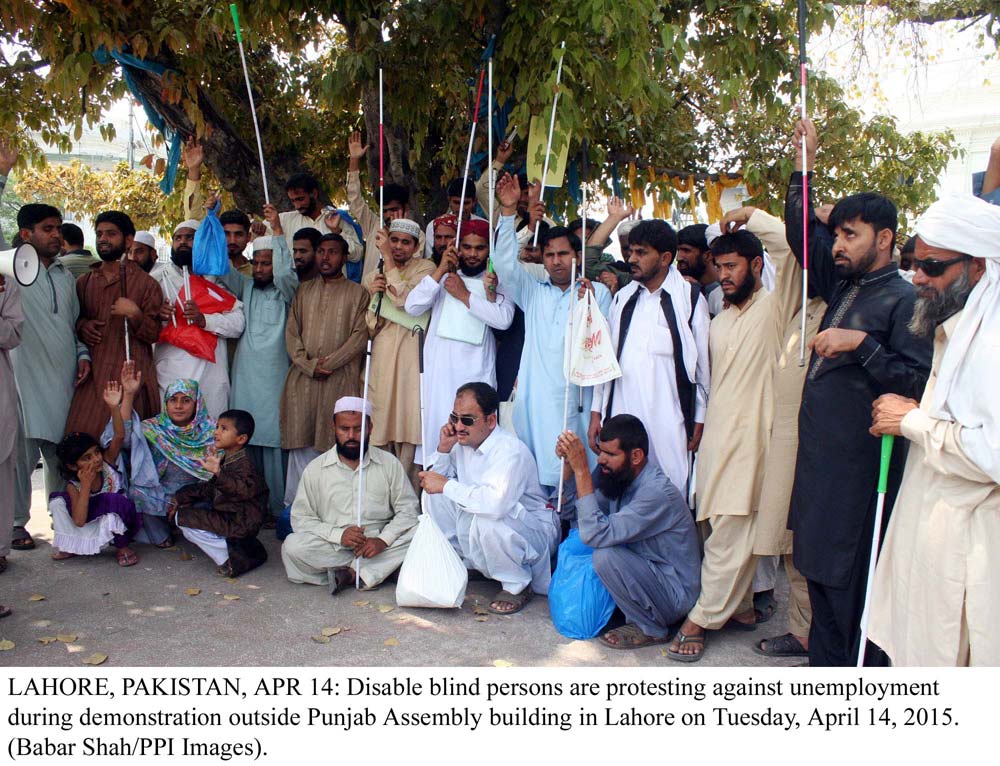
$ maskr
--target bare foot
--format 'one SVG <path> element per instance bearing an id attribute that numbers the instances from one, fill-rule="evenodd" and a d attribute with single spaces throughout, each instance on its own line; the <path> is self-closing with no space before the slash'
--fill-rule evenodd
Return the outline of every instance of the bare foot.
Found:
<path id="1" fill-rule="evenodd" d="M 57 561 L 64 560 L 76 557 L 77 554 L 70 553 L 62 551 L 57 552 L 52 554 L 50 559 Z"/>

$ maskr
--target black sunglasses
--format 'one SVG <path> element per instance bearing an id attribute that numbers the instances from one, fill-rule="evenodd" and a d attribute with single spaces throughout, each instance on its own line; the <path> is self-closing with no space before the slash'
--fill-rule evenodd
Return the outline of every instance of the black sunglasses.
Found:
<path id="1" fill-rule="evenodd" d="M 949 260 L 923 259 L 913 259 L 912 262 L 914 271 L 923 271 L 926 276 L 933 278 L 940 276 L 952 265 L 972 258 L 968 255 L 963 255 Z"/>
<path id="2" fill-rule="evenodd" d="M 467 427 L 471 427 L 481 416 L 465 415 L 458 415 L 453 412 L 449 416 L 449 420 L 452 425 L 456 425 L 460 422 Z"/>

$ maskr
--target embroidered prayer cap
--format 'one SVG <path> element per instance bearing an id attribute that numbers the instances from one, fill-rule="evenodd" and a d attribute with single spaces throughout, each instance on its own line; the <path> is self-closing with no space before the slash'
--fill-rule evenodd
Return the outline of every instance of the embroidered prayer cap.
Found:
<path id="1" fill-rule="evenodd" d="M 265 251 L 269 251 L 273 250 L 273 236 L 260 236 L 253 241 L 252 248 L 252 252 Z"/>
<path id="2" fill-rule="evenodd" d="M 389 229 L 390 233 L 394 232 L 401 233 L 412 237 L 416 240 L 419 240 L 421 230 L 419 224 L 410 219 L 402 218 L 392 220 Z"/>
<path id="3" fill-rule="evenodd" d="M 481 219 L 471 219 L 462 222 L 462 232 L 463 236 L 470 234 L 489 240 L 489 223 Z"/>
<path id="4" fill-rule="evenodd" d="M 334 415 L 344 412 L 354 412 L 363 413 L 371 418 L 373 414 L 373 410 L 372 403 L 359 397 L 349 396 L 345 396 L 338 399 L 335 404 Z"/>
<path id="5" fill-rule="evenodd" d="M 145 231 L 139 231 L 134 235 L 133 242 L 144 245 L 155 250 L 156 248 L 155 239 L 151 232 Z"/>
<path id="6" fill-rule="evenodd" d="M 176 236 L 179 231 L 186 228 L 197 232 L 201 225 L 201 221 L 194 219 L 188 219 L 177 225 L 173 231 L 173 235 Z"/>
<path id="7" fill-rule="evenodd" d="M 452 214 L 447 214 L 434 219 L 433 224 L 435 229 L 440 226 L 457 229 L 458 219 L 456 215 Z"/>

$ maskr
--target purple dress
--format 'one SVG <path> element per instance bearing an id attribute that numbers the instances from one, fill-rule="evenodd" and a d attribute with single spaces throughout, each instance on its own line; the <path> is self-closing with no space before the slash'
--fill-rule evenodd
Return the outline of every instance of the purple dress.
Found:
<path id="1" fill-rule="evenodd" d="M 88 504 L 88 513 L 86 521 L 90 522 L 108 514 L 114 514 L 120 517 L 125 527 L 125 533 L 114 535 L 112 542 L 113 546 L 120 549 L 128 546 L 142 527 L 142 514 L 138 512 L 133 501 L 124 494 L 124 484 L 119 473 L 114 467 L 104 462 L 102 484 L 99 490 L 91 493 Z M 67 511 L 71 513 L 72 505 L 68 492 L 58 492 L 50 495 L 50 500 L 61 497 L 65 502 Z M 78 491 L 81 487 L 78 481 L 70 481 Z"/>

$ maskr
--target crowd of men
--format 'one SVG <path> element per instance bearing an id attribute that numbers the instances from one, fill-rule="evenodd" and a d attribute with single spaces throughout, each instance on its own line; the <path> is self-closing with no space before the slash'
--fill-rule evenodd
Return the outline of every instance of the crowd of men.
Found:
<path id="1" fill-rule="evenodd" d="M 0 572 L 10 549 L 29 550 L 30 477 L 41 459 L 46 496 L 62 492 L 67 478 L 64 436 L 81 434 L 131 451 L 131 478 L 152 465 L 154 490 L 144 483 L 140 542 L 169 546 L 175 526 L 233 575 L 240 535 L 193 521 L 197 499 L 221 504 L 228 461 L 232 487 L 260 476 L 251 503 L 267 505 L 272 522 L 291 507 L 281 559 L 289 580 L 340 589 L 376 587 L 400 568 L 423 513 L 433 518 L 466 566 L 500 585 L 489 610 L 512 615 L 549 588 L 556 548 L 571 526 L 593 550 L 593 567 L 627 621 L 599 638 L 615 650 L 666 644 L 670 659 L 697 662 L 714 630 L 752 630 L 775 614 L 774 583 L 780 558 L 789 581 L 788 632 L 753 643 L 754 651 L 772 657 L 807 656 L 812 665 L 853 665 L 859 655 L 872 534 L 886 532 L 875 578 L 867 662 L 913 665 L 1000 664 L 1000 570 L 989 559 L 1000 547 L 1000 420 L 990 394 L 1000 341 L 1000 208 L 972 195 L 941 199 L 924 212 L 906 249 L 897 239 L 897 208 L 888 196 L 862 191 L 823 208 L 803 196 L 802 173 L 813 178 L 818 138 L 812 122 L 796 126 L 797 169 L 788 181 L 784 221 L 754 207 L 731 210 L 713 227 L 642 220 L 621 200 L 611 199 L 606 220 L 556 225 L 525 175 L 509 172 L 512 148 L 504 145 L 476 184 L 459 179 L 448 187 L 449 209 L 423 226 L 411 218 L 408 189 L 387 184 L 381 218 L 363 199 L 359 166 L 368 149 L 356 133 L 349 139 L 346 214 L 324 206 L 316 178 L 298 173 L 285 183 L 291 211 L 264 205 L 260 223 L 238 209 L 221 213 L 230 269 L 221 277 L 204 276 L 213 307 L 192 295 L 193 242 L 216 200 L 201 198 L 201 147 L 187 145 L 186 219 L 173 230 L 169 259 L 158 259 L 152 234 L 137 230 L 126 212 L 106 211 L 95 218 L 97 259 L 84 251 L 81 231 L 43 201 L 19 209 L 17 239 L 36 249 L 42 272 L 28 288 L 0 279 L 0 530 Z M 587 290 L 608 322 L 621 376 L 596 387 L 566 386 L 564 348 L 569 316 Z M 894 434 L 883 530 L 874 530 L 881 439 Z M 177 329 L 199 328 L 209 347 L 199 352 L 181 342 Z M 1000 188 L 999 141 L 980 196 Z M 9 172 L 12 152 L 0 145 L 0 177 Z M 615 233 L 621 245 L 621 261 L 606 252 Z M 808 263 L 808 294 L 803 296 L 802 263 Z"/>

